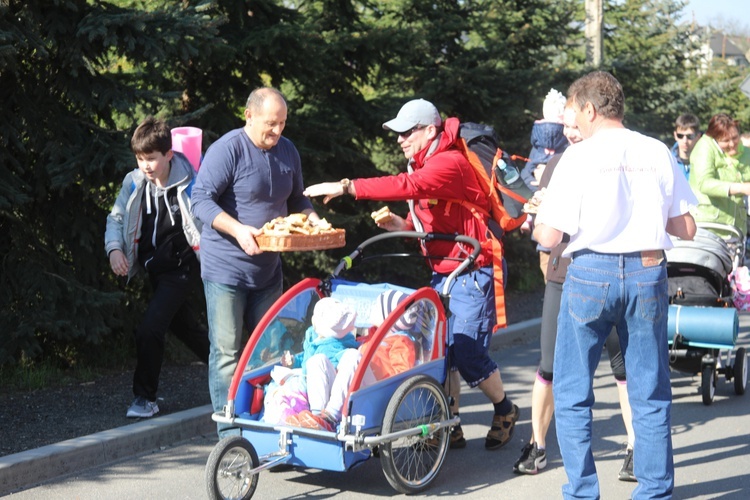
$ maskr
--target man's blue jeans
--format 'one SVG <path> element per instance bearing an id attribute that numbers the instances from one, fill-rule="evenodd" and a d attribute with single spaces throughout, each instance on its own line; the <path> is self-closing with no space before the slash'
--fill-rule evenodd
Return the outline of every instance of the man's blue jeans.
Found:
<path id="1" fill-rule="evenodd" d="M 243 348 L 243 325 L 251 333 L 264 314 L 282 294 L 283 285 L 281 281 L 261 290 L 251 290 L 204 280 L 204 287 L 206 300 L 209 329 L 210 351 L 208 369 L 209 388 L 214 412 L 220 412 L 226 404 L 229 386 Z M 239 433 L 236 429 L 232 430 L 225 424 L 218 424 L 217 429 L 220 438 L 232 433 Z"/>
<path id="2" fill-rule="evenodd" d="M 635 435 L 634 456 L 634 473 L 639 483 L 631 498 L 671 498 L 674 485 L 674 468 L 670 428 L 671 392 L 668 358 L 667 323 L 668 299 L 666 265 L 661 251 L 659 259 L 637 252 L 626 254 L 605 254 L 583 251 L 575 254 L 567 273 L 558 321 L 558 332 L 555 352 L 553 390 L 558 441 L 569 483 L 563 486 L 563 497 L 569 498 L 599 499 L 599 486 L 591 446 L 592 431 L 593 377 L 601 356 L 603 345 L 613 326 L 617 327 L 626 368 L 628 393 L 632 412 Z"/>

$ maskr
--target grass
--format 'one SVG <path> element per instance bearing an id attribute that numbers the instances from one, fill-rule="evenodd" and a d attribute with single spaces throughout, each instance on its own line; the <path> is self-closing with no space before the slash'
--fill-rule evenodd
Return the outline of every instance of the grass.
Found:
<path id="1" fill-rule="evenodd" d="M 31 360 L 24 358 L 14 365 L 0 365 L 0 394 L 15 392 L 27 392 L 41 389 L 61 387 L 95 381 L 104 376 L 133 370 L 136 364 L 134 346 L 115 342 L 105 347 L 99 346 L 83 356 L 80 352 L 73 363 L 71 359 L 51 358 L 39 360 Z M 195 355 L 171 335 L 167 335 L 164 362 L 175 364 L 188 364 L 196 360 Z"/>
<path id="2" fill-rule="evenodd" d="M 79 367 L 72 369 L 62 369 L 49 361 L 39 363 L 0 367 L 0 392 L 24 392 L 53 387 L 59 387 L 75 383 L 81 383 L 94 380 L 107 373 L 111 373 L 111 369 L 105 369 L 90 367 Z"/>
<path id="3" fill-rule="evenodd" d="M 46 353 L 33 357 L 22 354 L 15 363 L 0 365 L 0 393 L 23 392 L 49 388 L 54 388 L 93 381 L 105 375 L 128 369 L 134 348 L 130 347 L 123 338 L 112 338 L 108 342 L 96 345 L 75 343 L 51 346 Z"/>

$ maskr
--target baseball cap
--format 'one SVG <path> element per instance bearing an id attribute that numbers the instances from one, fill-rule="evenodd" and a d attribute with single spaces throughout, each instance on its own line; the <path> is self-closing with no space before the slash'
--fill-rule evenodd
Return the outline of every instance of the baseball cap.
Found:
<path id="1" fill-rule="evenodd" d="M 442 120 L 436 107 L 431 103 L 423 99 L 416 99 L 408 102 L 402 106 L 395 118 L 382 124 L 384 129 L 393 131 L 399 133 L 405 132 L 419 125 L 425 126 L 430 125 L 441 126 Z"/>
<path id="2" fill-rule="evenodd" d="M 351 308 L 333 298 L 325 297 L 319 300 L 314 307 L 313 314 L 311 321 L 315 331 L 319 336 L 326 337 L 334 337 L 339 339 L 343 338 L 346 334 L 354 330 L 356 314 Z"/>

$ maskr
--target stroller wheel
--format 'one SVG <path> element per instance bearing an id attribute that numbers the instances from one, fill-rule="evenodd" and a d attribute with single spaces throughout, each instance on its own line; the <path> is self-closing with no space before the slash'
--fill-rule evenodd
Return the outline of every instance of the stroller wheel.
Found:
<path id="1" fill-rule="evenodd" d="M 735 358 L 735 362 L 733 367 L 733 371 L 735 392 L 738 395 L 743 395 L 746 389 L 747 375 L 747 367 L 746 350 L 744 347 L 740 347 L 737 351 Z"/>
<path id="2" fill-rule="evenodd" d="M 240 436 L 235 435 L 224 438 L 215 446 L 208 458 L 205 474 L 205 481 L 209 499 L 214 500 L 236 499 L 247 500 L 252 497 L 257 487 L 258 473 L 249 472 L 258 467 L 259 461 L 256 451 L 250 442 Z"/>
<path id="3" fill-rule="evenodd" d="M 393 488 L 404 494 L 412 494 L 425 490 L 437 476 L 447 453 L 449 441 L 449 429 L 445 427 L 427 436 L 421 435 L 414 435 L 397 438 L 380 446 L 381 464 L 386 478 Z M 432 377 L 422 375 L 408 379 L 398 387 L 388 404 L 383 421 L 382 431 L 384 435 L 425 425 L 445 422 L 449 416 L 448 404 L 442 388 Z"/>
<path id="4" fill-rule="evenodd" d="M 711 405 L 714 399 L 716 387 L 716 369 L 714 365 L 708 364 L 703 366 L 701 374 L 701 388 L 703 404 L 708 406 Z"/>

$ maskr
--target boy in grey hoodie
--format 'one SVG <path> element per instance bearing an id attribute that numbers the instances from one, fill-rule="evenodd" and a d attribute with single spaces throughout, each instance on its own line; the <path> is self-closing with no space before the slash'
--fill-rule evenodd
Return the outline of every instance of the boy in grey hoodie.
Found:
<path id="1" fill-rule="evenodd" d="M 134 400 L 127 412 L 126 417 L 150 417 L 159 412 L 156 398 L 167 330 L 171 330 L 204 364 L 208 361 L 209 342 L 206 328 L 198 322 L 188 301 L 191 291 L 200 285 L 200 273 L 198 260 L 200 240 L 200 222 L 192 216 L 190 206 L 190 193 L 196 174 L 185 156 L 172 150 L 171 132 L 166 123 L 149 116 L 137 127 L 131 140 L 131 146 L 139 167 L 126 175 L 118 197 L 107 219 L 105 238 L 105 247 L 113 273 L 131 278 L 144 270 L 152 287 L 153 294 L 141 323 L 135 332 L 137 360 L 133 381 Z"/>

